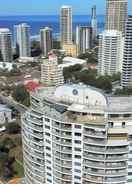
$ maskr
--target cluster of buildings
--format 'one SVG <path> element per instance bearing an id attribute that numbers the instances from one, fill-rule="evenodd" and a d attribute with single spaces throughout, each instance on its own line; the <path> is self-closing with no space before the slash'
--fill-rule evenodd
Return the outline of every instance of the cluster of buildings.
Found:
<path id="1" fill-rule="evenodd" d="M 101 75 L 110 75 L 117 74 L 119 71 L 122 75 L 121 83 L 122 87 L 127 87 L 132 86 L 132 64 L 131 66 L 132 60 L 132 16 L 128 14 L 128 0 L 106 0 L 106 16 L 105 29 L 103 33 L 99 34 L 99 40 L 98 67 L 98 74 Z"/>
<path id="2" fill-rule="evenodd" d="M 86 51 L 92 47 L 92 40 L 96 39 L 97 33 L 97 26 L 96 11 L 96 7 L 93 7 L 92 12 L 91 27 L 85 26 L 86 27 L 79 26 L 77 27 L 76 34 L 76 39 L 73 43 L 73 38 L 72 17 L 72 7 L 68 6 L 63 6 L 61 7 L 60 16 L 60 37 L 61 47 L 66 51 L 67 55 L 76 56 L 81 53 L 85 53 Z M 16 53 L 18 53 L 20 58 L 20 62 L 23 59 L 28 61 L 30 59 L 28 59 L 31 55 L 31 45 L 30 34 L 31 28 L 28 24 L 24 23 L 22 23 L 22 24 L 14 26 L 14 42 Z M 0 28 L 0 48 L 1 54 L 0 61 L 7 62 L 12 62 L 13 60 L 13 51 L 12 34 L 10 30 L 4 28 Z M 42 57 L 47 57 L 49 52 L 53 49 L 53 32 L 52 28 L 48 27 L 46 27 L 40 30 L 40 46 L 42 53 Z"/>
<path id="3" fill-rule="evenodd" d="M 61 69 L 63 66 L 57 64 L 57 58 L 51 56 L 49 59 L 45 60 L 42 65 L 42 76 L 41 80 L 45 83 L 45 86 L 36 88 L 31 94 L 31 105 L 28 109 L 22 116 L 22 130 L 23 152 L 25 177 L 23 182 L 26 184 L 132 184 L 132 97 L 115 97 L 106 95 L 99 90 L 95 88 L 81 84 L 64 84 L 63 74 Z M 105 30 L 99 37 L 99 51 L 100 63 L 99 74 L 103 75 L 108 72 L 109 75 L 116 73 L 121 70 L 122 66 L 123 65 L 124 70 L 128 68 L 131 69 L 131 15 L 128 19 L 125 30 L 122 24 L 125 26 L 125 20 L 123 16 L 127 15 L 127 0 L 107 0 L 107 13 L 110 14 L 106 16 L 107 22 Z M 72 37 L 70 33 L 73 27 L 67 26 L 68 22 L 71 26 L 71 7 L 63 6 L 61 10 L 62 15 L 61 20 L 64 23 L 62 27 L 63 36 L 61 38 L 65 44 L 72 44 Z M 77 27 L 78 37 L 80 32 L 86 36 L 88 30 L 81 27 Z M 117 21 L 122 21 L 118 25 L 112 22 L 115 17 Z M 65 58 L 65 63 L 61 65 L 67 65 L 70 58 Z M 48 38 L 50 38 L 51 34 L 47 33 L 47 28 L 45 29 Z M 68 27 L 68 32 L 65 31 L 64 27 Z M 121 45 L 124 45 L 123 40 L 125 38 L 125 48 Z M 96 25 L 96 20 L 93 20 L 93 25 Z M 93 18 L 95 18 L 94 9 L 93 7 Z M 111 28 L 115 25 L 119 27 Z M 124 53 L 124 57 L 122 56 L 122 52 Z M 119 62 L 123 61 L 123 64 Z"/>

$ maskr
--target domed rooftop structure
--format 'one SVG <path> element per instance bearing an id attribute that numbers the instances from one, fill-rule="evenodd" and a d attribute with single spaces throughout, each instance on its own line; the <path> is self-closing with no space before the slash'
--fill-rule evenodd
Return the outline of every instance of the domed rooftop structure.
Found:
<path id="1" fill-rule="evenodd" d="M 107 106 L 107 99 L 101 91 L 97 89 L 90 86 L 88 86 L 80 84 L 73 84 L 71 85 L 64 85 L 57 88 L 54 94 L 55 99 L 59 102 L 61 102 L 71 104 L 80 104 L 92 106 Z"/>

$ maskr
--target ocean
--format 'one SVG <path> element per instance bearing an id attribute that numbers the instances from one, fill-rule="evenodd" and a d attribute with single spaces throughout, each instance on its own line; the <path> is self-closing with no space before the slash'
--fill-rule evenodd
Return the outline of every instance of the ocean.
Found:
<path id="1" fill-rule="evenodd" d="M 31 16 L 32 15 L 28 16 L 0 16 L 0 27 L 2 27 L 9 28 L 12 32 L 13 34 L 14 30 L 13 26 L 22 23 L 28 23 L 31 27 L 31 35 L 34 36 L 39 34 L 40 27 L 41 28 L 48 26 L 52 27 L 53 31 L 54 35 L 55 34 L 59 33 L 59 16 L 55 15 L 45 15 L 39 16 L 41 15 L 35 15 Z M 91 16 L 89 15 L 76 15 L 74 16 L 73 17 L 73 30 L 75 31 L 76 26 L 79 25 L 86 26 L 86 25 L 90 26 Z M 98 31 L 101 32 L 104 28 L 104 17 L 103 15 L 99 15 L 97 16 L 98 22 Z"/>

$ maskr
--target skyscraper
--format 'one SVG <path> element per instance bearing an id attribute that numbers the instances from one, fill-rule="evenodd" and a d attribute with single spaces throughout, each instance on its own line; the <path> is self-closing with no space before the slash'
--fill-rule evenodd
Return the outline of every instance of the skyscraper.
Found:
<path id="1" fill-rule="evenodd" d="M 42 55 L 46 57 L 47 55 L 48 57 L 48 52 L 50 52 L 52 48 L 52 29 L 48 27 L 45 28 L 40 30 L 40 45 L 42 53 Z"/>
<path id="2" fill-rule="evenodd" d="M 122 86 L 125 87 L 132 86 L 132 16 L 131 14 L 128 18 L 126 25 L 125 38 L 124 50 L 123 63 L 122 78 Z"/>
<path id="3" fill-rule="evenodd" d="M 76 29 L 76 43 L 78 50 L 78 54 L 82 53 L 86 53 L 87 50 L 91 48 L 92 44 L 92 29 L 91 27 L 83 26 L 78 26 Z"/>
<path id="4" fill-rule="evenodd" d="M 65 44 L 71 44 L 72 42 L 72 7 L 70 6 L 62 6 L 61 9 L 60 21 L 60 25 L 61 41 L 62 45 Z"/>
<path id="5" fill-rule="evenodd" d="M 18 25 L 15 26 L 16 32 L 16 45 L 18 48 L 19 52 L 19 56 L 22 57 L 30 57 L 31 55 L 31 51 L 30 36 L 30 26 L 25 23 Z"/>
<path id="6" fill-rule="evenodd" d="M 128 9 L 128 0 L 106 0 L 106 17 L 105 28 L 106 30 L 110 30 L 112 29 L 121 31 L 123 34 L 124 36 L 125 30 L 125 23 L 127 19 Z"/>
<path id="7" fill-rule="evenodd" d="M 23 149 L 25 178 L 25 184 L 91 184 L 95 183 L 98 184 L 131 184 L 131 172 L 132 164 L 131 160 L 132 156 L 132 97 L 105 97 L 99 90 L 89 86 L 81 85 L 66 85 L 58 87 L 49 87 L 39 88 L 31 94 L 31 106 L 28 110 L 22 117 L 22 133 Z"/>
<path id="8" fill-rule="evenodd" d="M 13 59 L 12 54 L 12 35 L 9 29 L 5 28 L 0 28 L 0 47 L 1 57 L 1 61 L 6 62 L 12 62 Z"/>
<path id="9" fill-rule="evenodd" d="M 112 75 L 122 71 L 123 53 L 123 44 L 124 38 L 123 40 L 122 33 L 120 31 L 112 30 L 107 30 L 100 34 L 99 37 L 99 45 L 98 62 L 98 74 L 101 75 Z"/>
<path id="10" fill-rule="evenodd" d="M 93 6 L 92 9 L 92 14 L 91 23 L 92 31 L 92 35 L 93 41 L 96 40 L 97 34 L 97 23 L 96 10 L 96 6 Z"/>
<path id="11" fill-rule="evenodd" d="M 44 59 L 42 64 L 41 65 L 41 81 L 44 85 L 49 86 L 59 86 L 63 84 L 64 83 L 63 70 L 61 67 L 60 68 L 57 61 L 57 57 L 53 56 L 55 57 L 50 56 L 49 59 Z"/>

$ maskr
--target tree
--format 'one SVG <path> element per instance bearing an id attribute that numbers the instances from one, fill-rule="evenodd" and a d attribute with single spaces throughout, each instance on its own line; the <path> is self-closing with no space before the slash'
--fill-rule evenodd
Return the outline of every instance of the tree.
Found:
<path id="1" fill-rule="evenodd" d="M 79 64 L 76 64 L 76 65 L 64 68 L 63 71 L 64 79 L 67 80 L 72 78 L 72 75 L 73 77 L 76 72 L 81 70 L 82 68 L 83 67 Z"/>
<path id="2" fill-rule="evenodd" d="M 117 96 L 131 96 L 132 94 L 132 87 L 126 87 L 128 88 L 118 89 L 116 90 L 114 94 Z"/>
<path id="3" fill-rule="evenodd" d="M 27 105 L 28 104 L 29 106 L 29 97 L 30 99 L 29 94 L 24 86 L 25 85 L 17 85 L 19 86 L 15 87 L 14 91 L 13 89 L 12 97 L 17 101 L 25 105 Z"/>
<path id="4" fill-rule="evenodd" d="M 12 134 L 16 134 L 20 133 L 21 129 L 20 125 L 18 123 L 14 122 L 15 123 L 10 123 L 6 124 L 6 129 L 7 133 Z"/>

